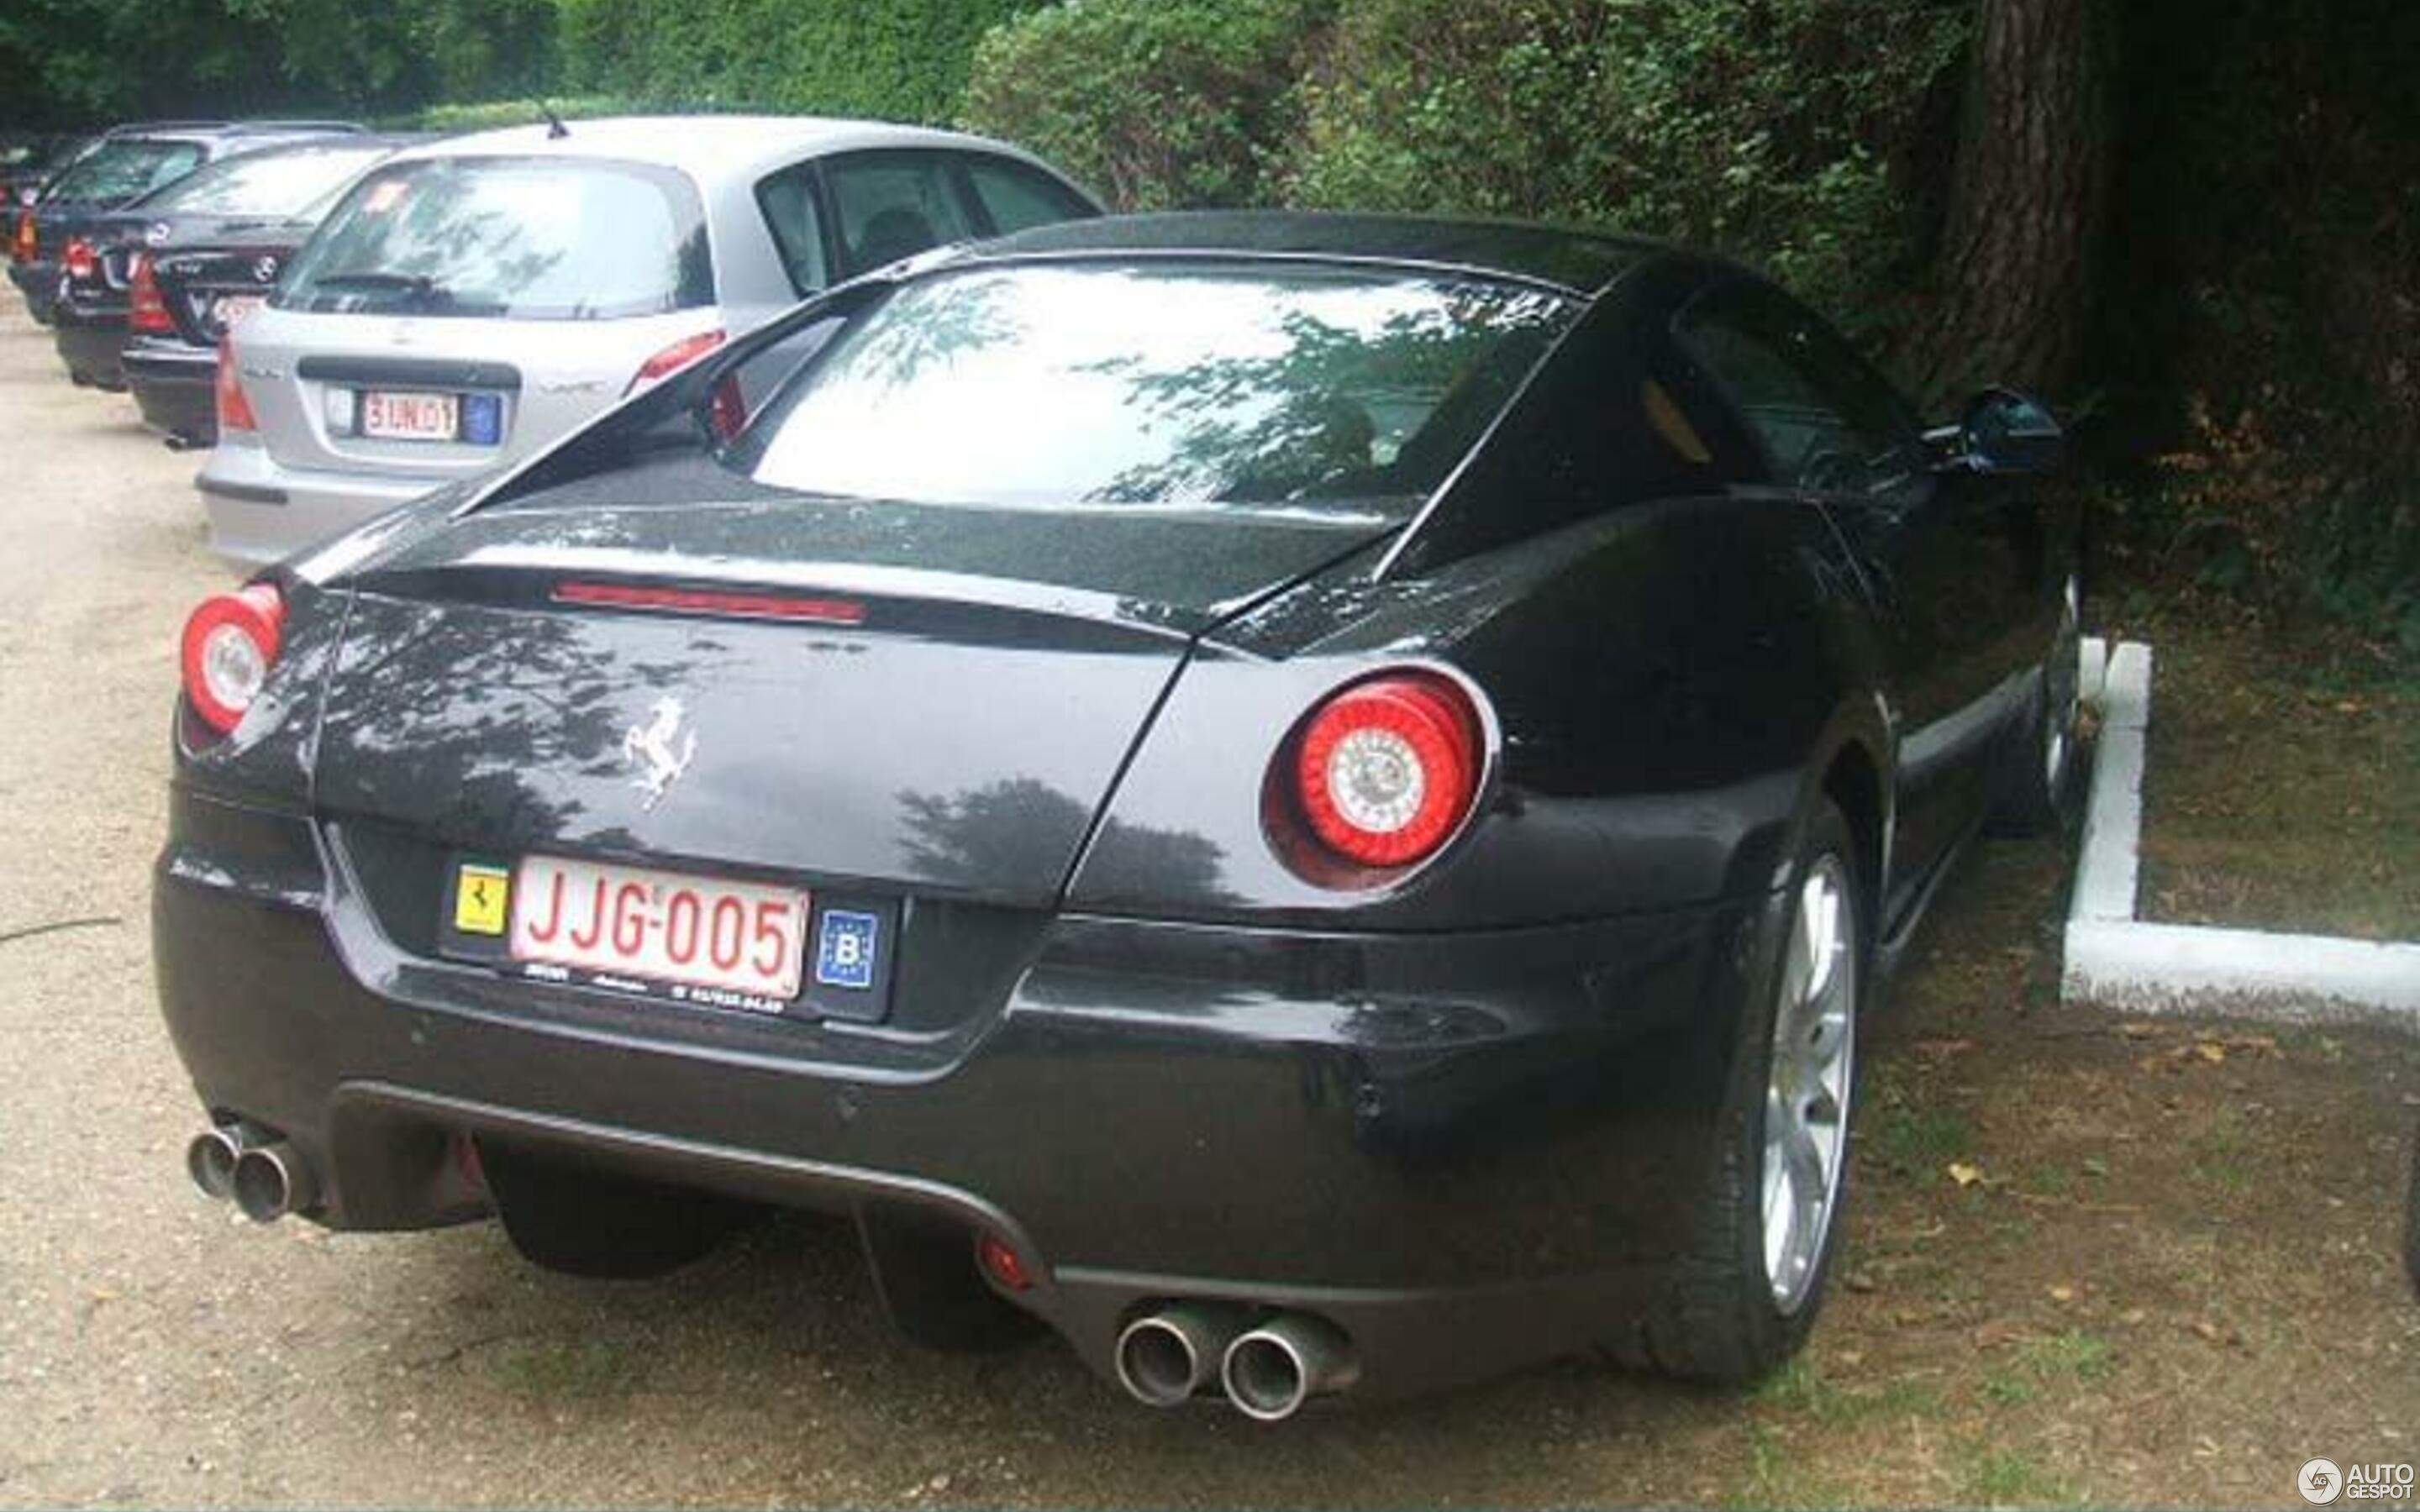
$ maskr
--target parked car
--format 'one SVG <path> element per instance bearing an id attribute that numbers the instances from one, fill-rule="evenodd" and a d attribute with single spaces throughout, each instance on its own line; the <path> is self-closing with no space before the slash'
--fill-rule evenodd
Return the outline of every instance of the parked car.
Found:
<path id="1" fill-rule="evenodd" d="M 16 224 L 14 212 L 34 203 L 42 186 L 100 139 L 48 133 L 0 133 L 0 208 L 8 214 L 8 225 L 12 233 Z"/>
<path id="2" fill-rule="evenodd" d="M 267 295 L 280 265 L 351 180 L 405 143 L 363 133 L 316 138 L 224 158 L 113 214 L 95 218 L 64 254 L 53 337 L 61 359 L 76 383 L 116 390 L 130 385 L 121 359 L 131 339 L 149 341 L 147 414 L 163 400 L 170 416 L 208 426 L 219 327 Z M 163 260 L 173 266 L 169 288 L 162 287 L 159 269 Z"/>
<path id="3" fill-rule="evenodd" d="M 1397 1393 L 1593 1347 L 1688 1376 L 1736 1381 L 1774 1366 L 1806 1336 L 1838 1243 L 1861 1009 L 1978 823 L 2050 825 L 2066 812 L 2076 718 L 2075 517 L 2045 481 L 2063 442 L 2039 404 L 1993 390 L 1936 433 L 1816 316 L 1730 264 L 1644 242 L 1515 225 L 1285 214 L 1069 222 L 859 278 L 691 366 L 498 483 L 455 485 L 204 603 L 187 626 L 171 811 L 152 916 L 163 1009 L 211 1122 L 188 1152 L 204 1191 L 344 1229 L 412 1229 L 493 1211 L 533 1260 L 579 1272 L 662 1269 L 702 1253 L 736 1198 L 830 1207 L 855 1216 L 893 1316 L 923 1338 L 988 1336 L 1003 1304 L 1056 1326 L 1092 1367 L 1155 1405 L 1214 1396 L 1271 1420 L 1324 1392 Z M 763 366 L 783 375 L 751 418 L 729 396 Z"/>
<path id="4" fill-rule="evenodd" d="M 96 147 L 46 185 L 35 204 L 17 212 L 8 272 L 36 321 L 48 326 L 52 320 L 65 252 L 87 229 L 92 219 L 116 209 L 182 177 L 219 157 L 303 137 L 360 131 L 363 128 L 344 122 L 255 121 L 238 123 L 164 122 L 112 129 Z"/>
<path id="5" fill-rule="evenodd" d="M 365 177 L 295 258 L 269 303 L 227 342 L 217 447 L 200 475 L 217 550 L 245 561 L 281 556 L 447 482 L 490 471 L 546 447 L 633 392 L 836 280 L 942 243 L 1099 211 L 1094 201 L 1046 164 L 1001 144 L 953 133 L 860 122 L 775 117 L 595 119 L 460 137 L 403 153 Z"/>

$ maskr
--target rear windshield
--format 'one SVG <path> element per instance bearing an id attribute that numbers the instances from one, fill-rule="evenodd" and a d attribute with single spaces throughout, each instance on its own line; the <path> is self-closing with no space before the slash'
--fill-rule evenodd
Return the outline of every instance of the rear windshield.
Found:
<path id="1" fill-rule="evenodd" d="M 186 177 L 206 160 L 203 146 L 191 142 L 133 138 L 110 140 L 71 166 L 52 184 L 43 195 L 46 201 L 115 204 L 135 198 Z"/>
<path id="2" fill-rule="evenodd" d="M 1533 288 L 1442 276 L 1327 268 L 1100 265 L 976 269 L 914 282 L 845 330 L 772 401 L 725 459 L 767 485 L 821 494 L 1009 507 L 1293 505 L 1337 508 L 1405 501 L 1429 493 L 1471 446 L 1575 311 L 1569 300 Z"/>
<path id="3" fill-rule="evenodd" d="M 339 189 L 391 149 L 351 144 L 249 153 L 222 160 L 145 198 L 142 209 L 223 215 L 292 216 Z"/>
<path id="4" fill-rule="evenodd" d="M 471 158 L 412 161 L 374 170 L 334 208 L 299 256 L 277 302 L 306 311 L 555 319 L 606 319 L 653 315 L 713 302 L 705 219 L 694 189 L 685 175 L 646 165 L 562 159 Z"/>

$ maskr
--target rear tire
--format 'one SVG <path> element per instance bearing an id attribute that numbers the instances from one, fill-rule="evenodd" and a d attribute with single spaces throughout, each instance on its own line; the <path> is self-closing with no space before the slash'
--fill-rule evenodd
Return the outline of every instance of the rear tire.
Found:
<path id="1" fill-rule="evenodd" d="M 2076 580 L 2071 576 L 2063 592 L 2060 625 L 2047 658 L 2038 673 L 2029 714 L 2022 726 L 2021 740 L 2007 752 L 2000 787 L 1987 825 L 1993 833 L 2014 838 L 2064 832 L 2071 824 L 2076 807 L 2081 749 L 2080 647 L 2080 609 Z"/>
<path id="2" fill-rule="evenodd" d="M 479 1144 L 480 1165 L 509 1240 L 525 1259 L 547 1270 L 584 1277 L 631 1279 L 659 1276 L 702 1258 L 746 1222 L 754 1211 L 748 1205 L 711 1194 L 659 1184 L 595 1168 L 571 1158 L 483 1139 Z"/>
<path id="3" fill-rule="evenodd" d="M 1691 1250 L 1675 1263 L 1663 1295 L 1652 1311 L 1607 1347 L 1618 1363 L 1688 1380 L 1729 1384 L 1752 1381 L 1782 1364 L 1803 1344 L 1819 1309 L 1839 1232 L 1854 1094 L 1856 1028 L 1866 992 L 1866 887 L 1857 874 L 1855 838 L 1838 808 L 1824 800 L 1807 825 L 1792 871 L 1781 944 L 1744 1011 L 1732 1083 L 1718 1126 L 1719 1146 L 1709 1187 L 1700 1196 Z"/>

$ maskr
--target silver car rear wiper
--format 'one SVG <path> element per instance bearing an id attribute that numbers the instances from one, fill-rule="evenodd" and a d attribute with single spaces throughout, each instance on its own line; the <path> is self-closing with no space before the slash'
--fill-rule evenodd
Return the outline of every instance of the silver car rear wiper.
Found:
<path id="1" fill-rule="evenodd" d="M 411 296 L 425 303 L 434 304 L 450 301 L 451 296 L 428 275 L 403 273 L 373 270 L 353 270 L 325 274 L 311 281 L 317 289 L 325 290 L 393 291 Z"/>

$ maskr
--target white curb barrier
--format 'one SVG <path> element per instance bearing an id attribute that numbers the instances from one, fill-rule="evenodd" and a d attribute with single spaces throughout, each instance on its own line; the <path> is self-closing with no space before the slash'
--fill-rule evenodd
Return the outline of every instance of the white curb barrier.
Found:
<path id="1" fill-rule="evenodd" d="M 2148 922 L 2135 918 L 2151 656 L 2148 645 L 2122 641 L 2104 656 L 2100 640 L 2086 640 L 2081 653 L 2080 686 L 2100 706 L 2101 723 L 2064 949 L 2062 998 L 2146 1012 L 2228 1010 L 2298 1022 L 2384 1021 L 2420 1029 L 2420 945 Z"/>

